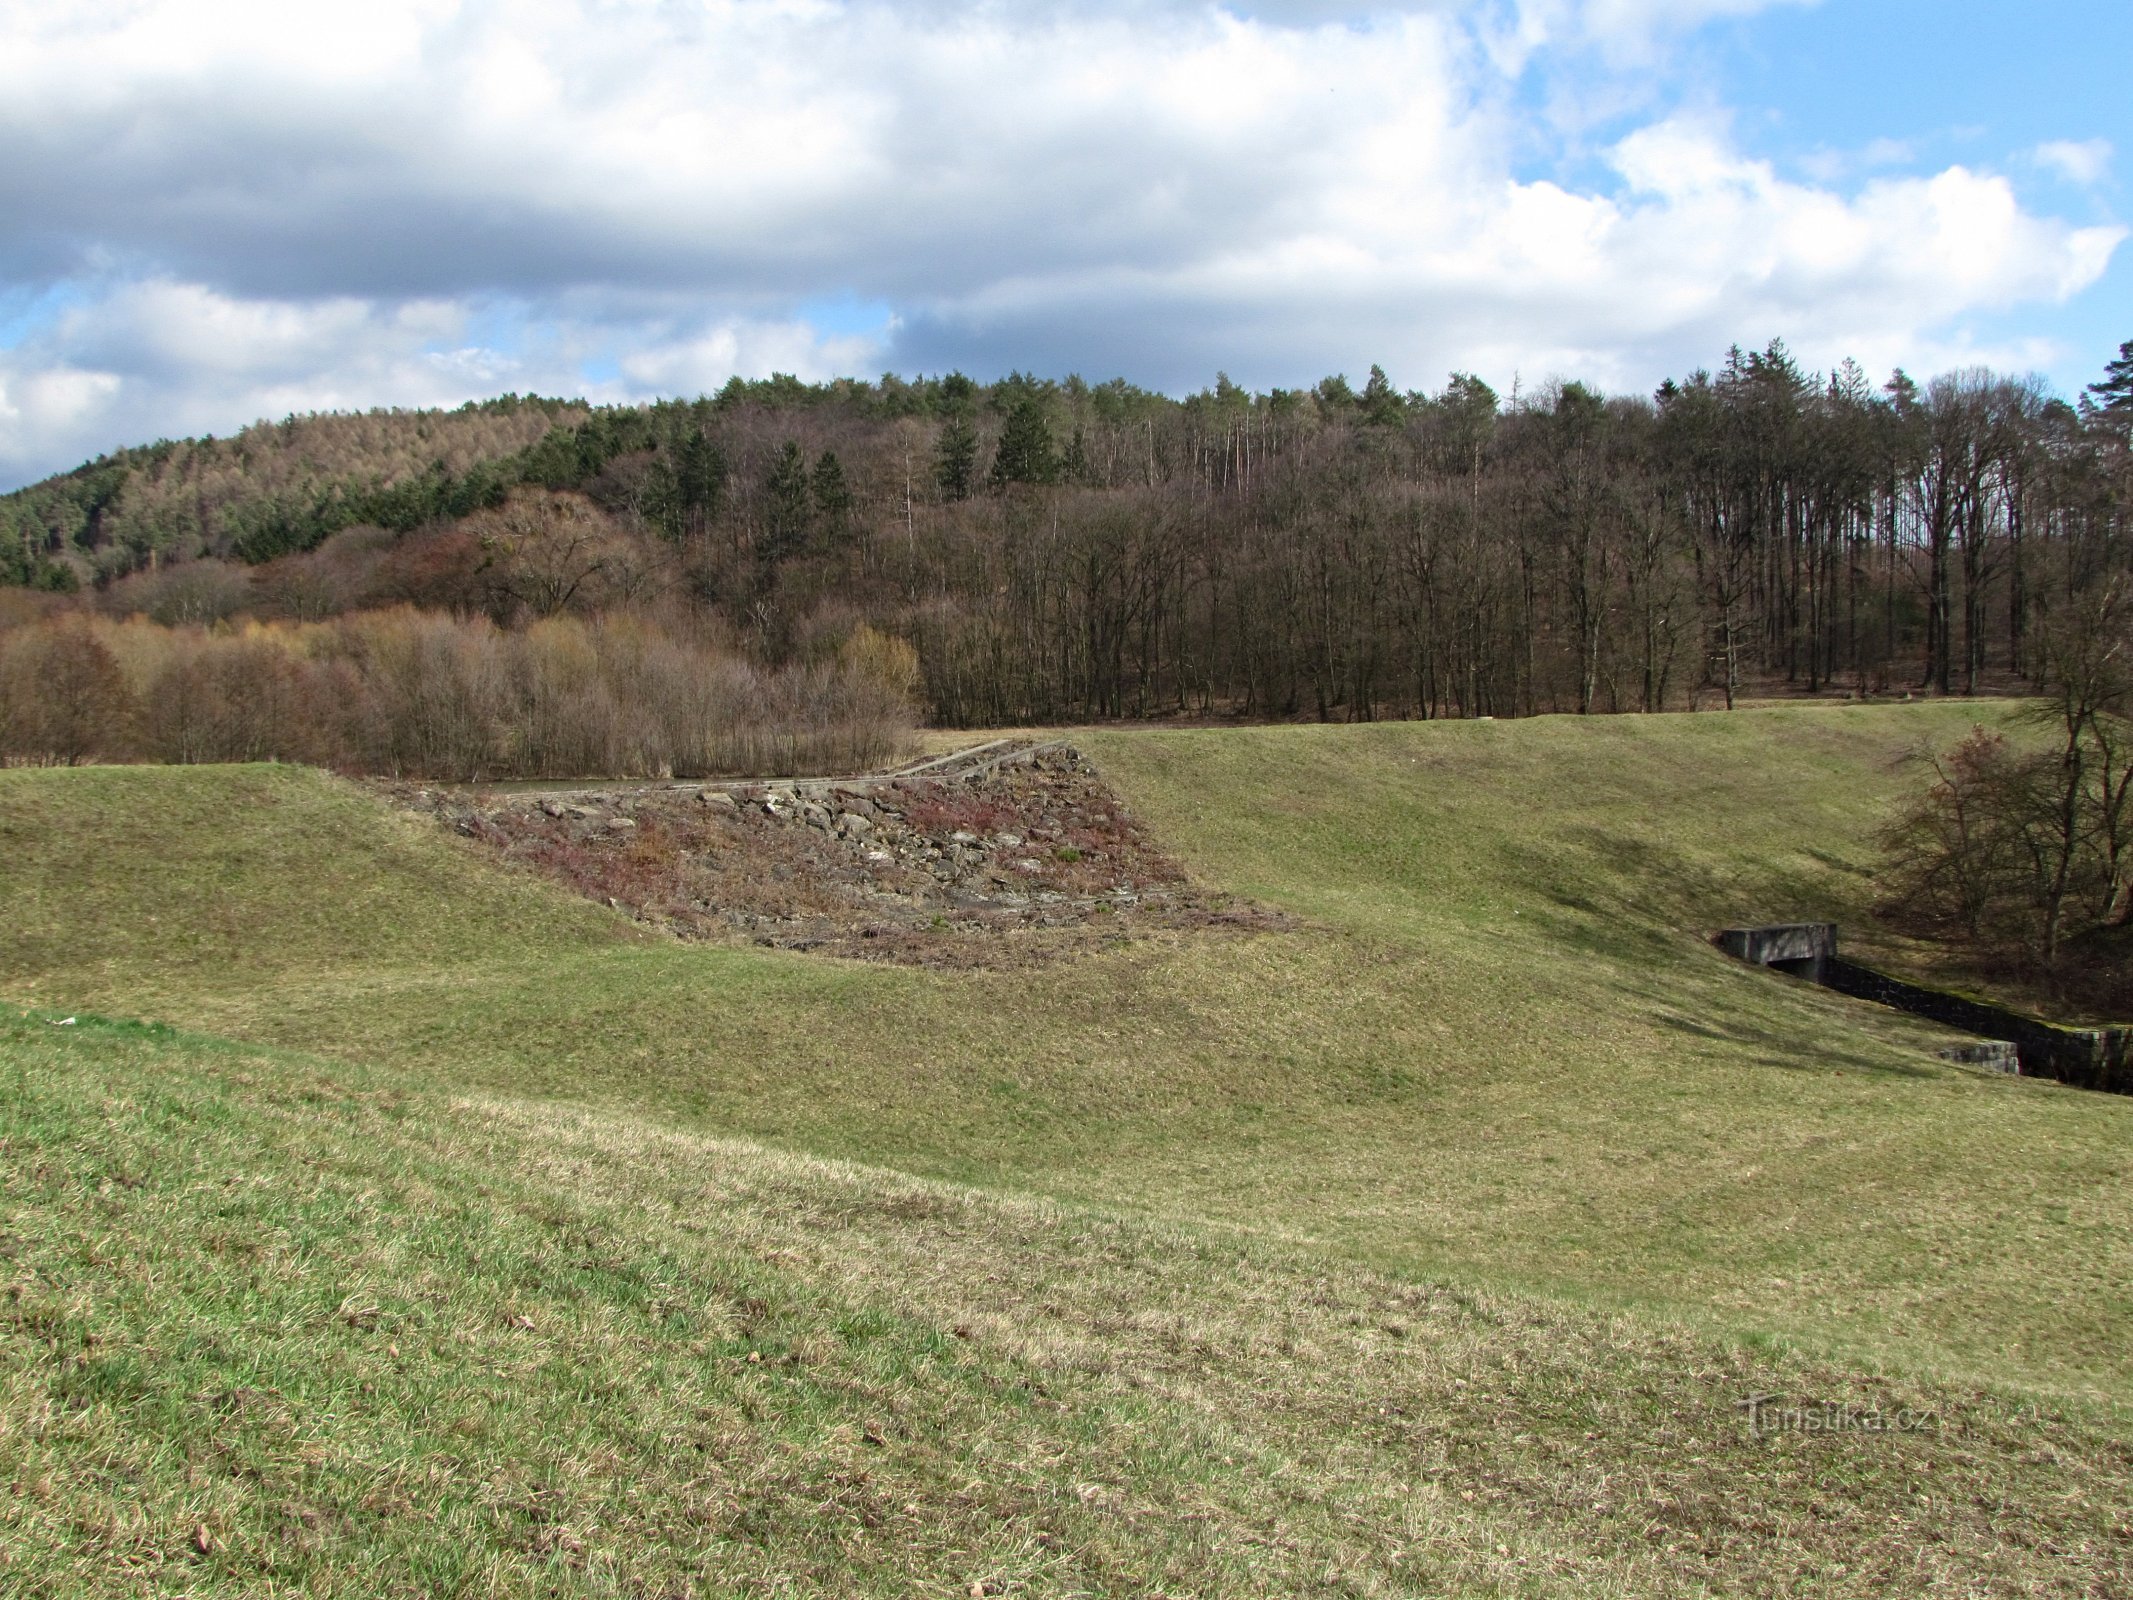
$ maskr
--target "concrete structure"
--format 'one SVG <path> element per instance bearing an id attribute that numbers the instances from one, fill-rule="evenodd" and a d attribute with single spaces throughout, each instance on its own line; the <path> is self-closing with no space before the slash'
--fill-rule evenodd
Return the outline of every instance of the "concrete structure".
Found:
<path id="1" fill-rule="evenodd" d="M 1768 966 L 1820 983 L 1826 965 L 1836 954 L 1837 925 L 1833 923 L 1802 923 L 1722 930 L 1714 941 L 1729 954 L 1748 964 Z"/>
<path id="2" fill-rule="evenodd" d="M 1722 930 L 1713 940 L 1722 950 L 1749 964 L 1769 967 L 1861 999 L 1889 1006 L 2011 1048 L 2020 1074 L 2049 1078 L 2083 1088 L 2133 1095 L 2133 1028 L 2066 1029 L 2010 1010 L 1898 979 L 1837 956 L 1835 923 L 1805 923 Z M 2007 1071 L 2007 1049 L 1975 1052 L 1971 1060 Z"/>

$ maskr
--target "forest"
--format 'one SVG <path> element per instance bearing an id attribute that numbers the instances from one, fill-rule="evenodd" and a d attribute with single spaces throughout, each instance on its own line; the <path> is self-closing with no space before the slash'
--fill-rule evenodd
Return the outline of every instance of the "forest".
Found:
<path id="1" fill-rule="evenodd" d="M 13 632 L 81 612 L 186 630 L 309 626 L 402 607 L 515 636 L 538 623 L 632 615 L 771 674 L 824 669 L 861 632 L 915 650 L 914 709 L 945 726 L 1173 716 L 1358 720 L 1730 706 L 1742 694 L 1952 694 L 2018 688 L 2036 672 L 2038 635 L 2056 609 L 2126 569 L 2133 488 L 2133 341 L 2088 391 L 2069 403 L 2036 379 L 1974 369 L 1877 383 L 1854 363 L 1812 373 L 1777 342 L 1629 397 L 1566 381 L 1505 396 L 1461 373 L 1433 393 L 1400 390 L 1375 366 L 1365 381 L 1253 393 L 1227 381 L 1182 399 L 1081 379 L 735 380 L 714 396 L 628 408 L 512 396 L 448 412 L 294 417 L 235 435 L 129 449 L 0 499 L 0 575 L 16 587 L 0 618 Z"/>

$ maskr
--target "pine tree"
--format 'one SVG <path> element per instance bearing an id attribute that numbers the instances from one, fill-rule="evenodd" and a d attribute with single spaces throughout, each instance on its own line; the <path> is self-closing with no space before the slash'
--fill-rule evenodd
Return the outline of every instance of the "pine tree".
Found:
<path id="1" fill-rule="evenodd" d="M 765 484 L 764 533 L 757 547 L 758 560 L 772 565 L 802 551 L 807 543 L 811 513 L 809 475 L 798 442 L 788 441 L 774 464 Z"/>
<path id="2" fill-rule="evenodd" d="M 723 497 L 728 468 L 722 451 L 697 426 L 685 427 L 647 477 L 646 514 L 667 538 L 676 541 L 702 537 L 718 514 Z"/>
<path id="3" fill-rule="evenodd" d="M 849 533 L 853 501 L 841 463 L 833 452 L 825 450 L 816 462 L 811 483 L 810 494 L 816 527 L 823 543 L 833 547 L 841 545 Z"/>
<path id="4" fill-rule="evenodd" d="M 1068 446 L 1061 463 L 1061 475 L 1064 481 L 1075 484 L 1086 484 L 1091 480 L 1092 472 L 1083 429 L 1078 426 L 1073 430 Z"/>
<path id="5" fill-rule="evenodd" d="M 1358 404 L 1358 399 L 1344 374 L 1335 374 L 1322 379 L 1313 391 L 1322 413 L 1330 417 L 1339 417 L 1351 413 Z"/>
<path id="6" fill-rule="evenodd" d="M 977 439 L 967 413 L 959 409 L 950 412 L 943 426 L 936 449 L 935 478 L 944 499 L 951 502 L 968 499 L 975 486 Z"/>
<path id="7" fill-rule="evenodd" d="M 2121 344 L 2118 357 L 2106 364 L 2104 380 L 2088 386 L 2087 394 L 2095 397 L 2092 403 L 2095 409 L 2107 415 L 2122 418 L 2133 418 L 2133 339 Z"/>
<path id="8" fill-rule="evenodd" d="M 1365 425 L 1387 427 L 1400 425 L 1405 419 L 1405 405 L 1402 397 L 1392 386 L 1387 375 L 1381 365 L 1373 364 L 1361 398 L 1362 418 Z"/>
<path id="9" fill-rule="evenodd" d="M 995 490 L 1011 484 L 1051 484 L 1058 476 L 1058 462 L 1049 426 L 1037 399 L 1027 396 L 1015 402 L 1006 419 L 990 477 Z"/>

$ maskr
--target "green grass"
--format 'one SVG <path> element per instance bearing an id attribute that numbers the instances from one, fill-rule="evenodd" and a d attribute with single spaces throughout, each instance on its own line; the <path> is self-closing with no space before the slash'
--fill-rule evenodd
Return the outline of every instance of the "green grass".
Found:
<path id="1" fill-rule="evenodd" d="M 1726 961 L 1702 937 L 1723 922 L 1831 916 L 1862 932 L 1874 823 L 1905 783 L 1904 752 L 1954 740 L 1990 707 L 1922 706 L 1480 724 L 1089 733 L 1081 742 L 1201 877 L 1296 911 L 1305 934 L 1141 945 L 1037 973 L 937 974 L 650 940 L 322 777 L 292 770 L 0 772 L 0 996 L 148 1016 L 251 1044 L 326 1097 L 407 1096 L 422 1114 L 347 1138 L 363 1158 L 423 1165 L 427 1187 L 556 1185 L 649 1251 L 687 1210 L 661 1187 L 702 1159 L 805 1174 L 758 1203 L 797 1294 L 897 1312 L 919 1343 L 994 1302 L 1020 1307 L 1016 1349 L 1052 1375 L 1045 1313 L 1089 1268 L 1022 1240 L 1009 1215 L 1129 1235 L 1180 1296 L 1244 1296 L 1271 1318 L 1305 1315 L 1318 1281 L 1497 1307 L 1527 1333 L 1495 1350 L 1492 1311 L 1459 1336 L 1481 1359 L 1531 1363 L 1533 1421 L 1501 1438 L 1432 1390 L 1433 1448 L 1489 1454 L 1528 1501 L 1558 1481 L 1635 1480 L 1644 1446 L 1625 1433 L 1590 1451 L 1577 1413 L 1622 1385 L 1713 1421 L 1751 1378 L 1772 1389 L 1913 1387 L 1946 1405 L 2043 1403 L 2064 1432 L 1963 1434 L 1972 1496 L 2063 1511 L 2124 1467 L 2133 1376 L 2133 1103 L 1942 1066 L 1926 1028 Z M 1280 1543 L 1263 1532 L 1293 1508 L 1277 1489 L 1209 1489 L 1238 1545 L 1187 1557 L 1137 1543 L 1112 1566 L 1022 1579 L 1041 1592 L 1126 1592 L 1138 1563 L 1181 1561 L 1173 1592 L 1231 1592 L 1257 1561 L 1291 1591 L 1353 1568 L 1353 1593 L 1464 1585 L 1656 1592 L 1791 1587 L 1809 1532 L 1838 1475 L 1895 1471 L 1885 1441 L 1844 1442 L 1769 1494 L 1770 1528 L 1741 1523 L 1665 1557 L 1571 1507 L 1467 1536 L 1415 1511 L 1417 1445 L 1361 1470 L 1352 1516 L 1336 1468 Z M 1122 1431 L 1273 1426 L 1243 1389 L 1202 1372 L 1160 1417 L 1105 1421 Z M 1103 1353 L 1137 1337 L 1133 1274 L 1072 1347 L 1136 1373 L 1143 1400 L 1167 1358 Z M 964 1278 L 932 1282 L 937 1223 L 895 1214 L 904 1193 L 973 1218 Z M 2052 1587 L 1991 1532 L 1968 1527 L 1965 1562 L 2007 1563 L 1986 1593 Z M 2083 1522 L 2072 1571 L 2125 1575 L 2128 1532 Z M 124 1046 L 179 1054 L 235 1105 L 219 1048 L 192 1040 Z M 1876 1479 L 1911 1528 L 1946 1480 Z M 892 1568 L 824 1556 L 836 1586 L 893 1592 Z M 1333 1369 L 1361 1360 L 1370 1318 L 1319 1334 Z M 573 1362 L 613 1361 L 613 1392 L 638 1405 L 651 1373 L 583 1345 Z M 822 1220 L 803 1199 L 822 1184 L 884 1221 Z M 1149 1496 L 1183 1493 L 1182 1445 L 1143 1478 Z M 277 1099 L 246 1113 L 279 1130 L 317 1120 Z M 1680 1450 L 1743 1471 L 1700 1422 Z M 962 1514 L 931 1485 L 913 1489 L 928 1528 Z M 706 1583 L 774 1582 L 760 1551 Z M 469 1551 L 502 1539 L 493 1505 L 465 1526 Z M 1326 1450 L 1304 1400 L 1286 1450 Z M 1070 1477 L 1081 1443 L 1029 1443 Z M 398 1258 L 370 1270 L 381 1287 L 420 1275 Z M 436 1267 L 444 1296 L 466 1293 L 462 1267 Z M 1397 1564 L 1455 1551 L 1433 1579 Z M 1872 1592 L 1855 1563 L 1831 1587 Z M 972 1581 L 937 1564 L 922 1583 Z"/>
<path id="2" fill-rule="evenodd" d="M 9 912 L 0 972 L 24 977 L 57 972 L 119 993 L 146 980 L 172 986 L 270 985 L 283 974 L 320 970 L 417 970 L 460 965 L 501 950 L 520 960 L 596 948 L 634 937 L 622 922 L 516 875 L 485 869 L 465 853 L 441 848 L 433 826 L 386 812 L 364 792 L 303 769 L 280 767 L 107 767 L 53 771 L 0 771 L 0 879 Z"/>
<path id="3" fill-rule="evenodd" d="M 0 1267 L 0 1589 L 11 1594 L 1293 1594 L 2092 1593 L 2124 1573 L 2133 1462 L 2103 1415 L 1844 1368 L 1687 1328 L 1375 1273 L 1216 1230 L 1151 1227 L 1073 1206 L 997 1196 L 606 1116 L 410 1089 L 392 1078 L 142 1025 L 0 1012 Z M 1915 1433 L 1750 1438 L 1735 1403 L 1757 1391 L 1930 1419 Z"/>

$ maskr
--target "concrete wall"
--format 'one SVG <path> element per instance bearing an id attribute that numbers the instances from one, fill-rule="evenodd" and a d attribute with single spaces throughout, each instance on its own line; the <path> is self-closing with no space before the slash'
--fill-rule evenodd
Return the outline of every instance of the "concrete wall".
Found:
<path id="1" fill-rule="evenodd" d="M 1791 971 L 1799 963 L 1817 965 L 1835 955 L 1838 925 L 1831 923 L 1807 923 L 1722 930 L 1715 941 L 1728 953 L 1749 964 L 1779 966 Z"/>
<path id="2" fill-rule="evenodd" d="M 1819 981 L 1843 993 L 1888 1005 L 1966 1032 L 2015 1045 L 2024 1075 L 2053 1078 L 2079 1087 L 2133 1094 L 2133 1072 L 2128 1069 L 2128 1033 L 2126 1029 L 2078 1030 L 2061 1028 L 2000 1008 L 1900 980 L 1833 955 L 1824 965 Z"/>
<path id="3" fill-rule="evenodd" d="M 1914 1014 L 1949 1027 L 2014 1045 L 2022 1074 L 2048 1078 L 2086 1088 L 2133 1095 L 2133 1029 L 2078 1030 L 2058 1027 L 2015 1012 L 1900 980 L 1836 956 L 1836 924 L 1812 923 L 1723 930 L 1715 939 L 1720 948 L 1750 964 L 1770 966 L 1850 995 Z"/>

